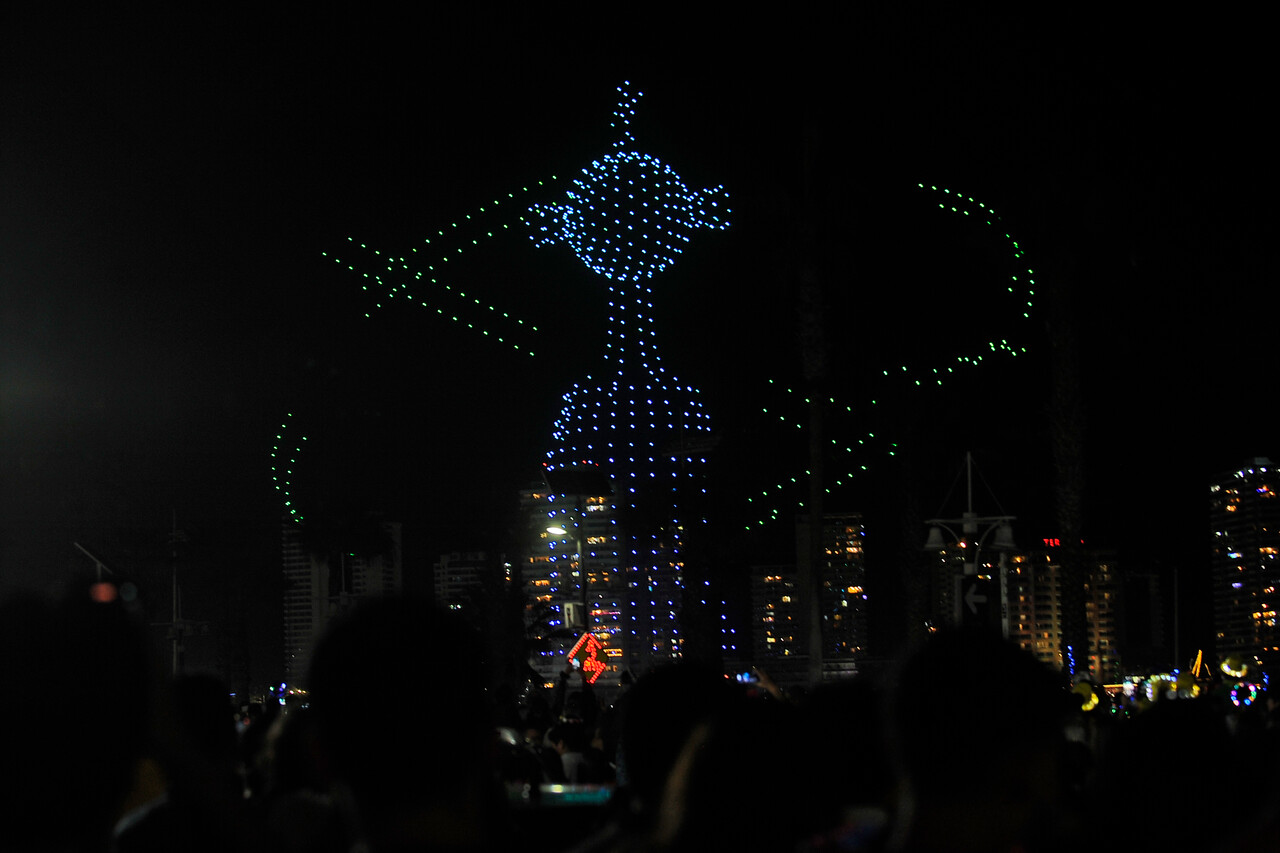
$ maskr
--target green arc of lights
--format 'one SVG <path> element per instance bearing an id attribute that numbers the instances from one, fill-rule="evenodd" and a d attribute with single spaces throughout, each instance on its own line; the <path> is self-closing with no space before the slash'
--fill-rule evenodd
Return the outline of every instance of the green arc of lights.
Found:
<path id="1" fill-rule="evenodd" d="M 525 335 L 539 332 L 536 326 L 496 308 L 444 279 L 445 267 L 471 248 L 510 230 L 511 223 L 500 223 L 487 227 L 483 224 L 489 216 L 502 207 L 503 199 L 497 198 L 436 232 L 435 236 L 425 238 L 422 251 L 415 247 L 405 256 L 394 256 L 348 237 L 347 242 L 352 253 L 364 255 L 364 262 L 322 251 L 323 256 L 362 278 L 362 290 L 375 292 L 375 309 L 382 309 L 385 302 L 397 299 L 434 311 L 437 316 L 451 321 L 530 356 L 536 355 L 533 351 L 510 338 L 512 334 Z M 514 326 L 511 332 L 502 332 L 459 316 L 435 301 L 442 294 L 476 307 L 493 318 L 495 326 Z M 461 243 L 441 251 L 439 244 L 456 235 L 461 235 Z M 537 181 L 535 187 L 544 187 L 558 178 L 552 174 L 546 181 Z M 519 198 L 515 192 L 505 194 L 508 202 Z M 421 296 L 419 288 L 429 290 L 429 296 Z M 522 187 L 520 193 L 529 193 L 533 187 Z M 467 225 L 473 226 L 468 234 Z"/>
<path id="2" fill-rule="evenodd" d="M 295 442 L 285 440 L 290 431 L 293 414 L 289 412 L 279 428 L 271 452 L 271 466 L 274 488 L 281 493 L 285 510 L 290 520 L 296 523 L 301 523 L 305 520 L 295 503 L 293 492 L 292 476 L 303 446 L 307 439 L 305 435 L 299 437 Z"/>
<path id="3" fill-rule="evenodd" d="M 434 238 L 424 238 L 423 244 L 433 248 L 420 252 L 416 246 L 410 250 L 409 257 L 395 257 L 348 237 L 347 241 L 352 251 L 365 257 L 363 262 L 343 258 L 334 253 L 322 252 L 322 256 L 360 276 L 363 281 L 362 290 L 369 292 L 371 285 L 387 300 L 398 298 L 410 303 L 416 302 L 423 308 L 434 309 L 436 314 L 478 332 L 484 337 L 495 340 L 531 357 L 535 355 L 534 351 L 507 339 L 506 334 L 481 328 L 421 298 L 415 300 L 410 290 L 412 286 L 423 285 L 474 305 L 502 320 L 515 325 L 519 333 L 538 333 L 537 327 L 483 302 L 462 290 L 440 280 L 436 268 L 459 256 L 469 247 L 479 246 L 482 240 L 495 237 L 511 228 L 509 223 L 485 227 L 486 217 L 502 207 L 503 199 L 497 198 L 450 224 L 448 230 L 438 229 Z M 293 416 L 290 412 L 277 432 L 270 454 L 273 487 L 281 493 L 285 511 L 290 519 L 298 524 L 304 521 L 293 493 L 293 473 L 307 438 L 304 434 L 295 442 L 287 441 Z M 460 233 L 465 244 L 437 255 L 442 239 Z M 542 187 L 558 179 L 553 175 L 544 181 L 538 181 L 535 186 Z M 515 192 L 506 193 L 507 203 L 518 198 Z M 529 193 L 533 187 L 521 187 L 520 193 Z M 425 257 L 435 258 L 423 264 Z M 467 225 L 474 227 L 469 235 Z M 380 300 L 374 307 L 383 307 Z"/>
<path id="4" fill-rule="evenodd" d="M 1029 320 L 1034 306 L 1036 274 L 1033 268 L 1026 266 L 1026 252 L 1004 227 L 1000 216 L 989 205 L 949 188 L 916 183 L 917 189 L 940 195 L 939 209 L 983 222 L 997 233 L 1013 257 L 1016 273 L 1011 273 L 1005 285 L 1005 293 L 1012 295 L 1022 319 Z M 986 341 L 972 354 L 955 356 L 953 362 L 924 368 L 901 365 L 899 369 L 884 369 L 880 378 L 906 382 L 909 387 L 938 387 L 959 371 L 979 366 L 992 357 L 1014 357 L 1027 352 L 1026 347 L 1015 346 L 1006 339 Z M 755 507 L 773 498 L 775 503 L 762 509 L 763 516 L 744 526 L 748 531 L 780 519 L 780 509 L 776 501 L 800 480 L 798 476 L 769 486 L 746 500 Z M 843 444 L 834 438 L 830 444 L 849 458 L 868 449 L 867 441 L 876 437 L 867 433 Z M 826 494 L 852 480 L 857 474 L 869 470 L 866 463 L 836 478 L 831 487 L 823 488 Z M 806 429 L 804 423 L 762 407 L 762 413 L 798 430 Z M 770 384 L 792 397 L 804 397 L 800 393 L 768 380 Z M 829 397 L 826 403 L 851 413 L 855 410 Z M 867 406 L 876 406 L 876 399 L 871 399 Z M 802 398 L 805 405 L 811 401 L 807 398 Z M 812 476 L 808 470 L 802 476 Z"/>

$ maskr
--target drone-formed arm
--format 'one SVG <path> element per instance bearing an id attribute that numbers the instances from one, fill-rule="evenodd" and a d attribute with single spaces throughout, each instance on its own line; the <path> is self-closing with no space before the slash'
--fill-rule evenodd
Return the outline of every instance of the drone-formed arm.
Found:
<path id="1" fill-rule="evenodd" d="M 570 226 L 569 218 L 570 208 L 562 204 L 540 203 L 531 206 L 528 211 L 537 218 L 530 221 L 533 232 L 530 236 L 536 247 L 547 247 L 568 239 Z"/>
<path id="2" fill-rule="evenodd" d="M 721 200 L 728 200 L 728 194 L 722 185 L 701 190 L 696 193 L 697 210 L 694 225 L 700 227 L 724 230 L 731 224 L 726 217 L 729 212 L 727 206 L 722 207 Z"/>

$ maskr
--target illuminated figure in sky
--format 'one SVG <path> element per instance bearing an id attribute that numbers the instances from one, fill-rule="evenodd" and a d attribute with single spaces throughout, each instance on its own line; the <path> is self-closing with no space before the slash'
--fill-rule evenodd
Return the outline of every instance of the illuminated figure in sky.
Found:
<path id="1" fill-rule="evenodd" d="M 533 205 L 536 246 L 565 242 L 588 268 L 608 280 L 609 304 L 606 379 L 593 387 L 579 383 L 568 395 L 554 434 L 558 445 L 548 453 L 548 468 L 595 463 L 628 480 L 649 480 L 653 464 L 674 461 L 656 457 L 684 431 L 708 431 L 709 425 L 693 388 L 683 386 L 661 366 L 654 338 L 650 277 L 672 265 L 696 228 L 725 228 L 729 224 L 719 217 L 718 203 L 725 195 L 723 188 L 691 191 L 671 168 L 650 155 L 635 152 L 629 122 L 640 95 L 619 87 L 622 98 L 614 114 L 624 131 L 613 152 L 585 168 L 563 203 Z"/>
<path id="2" fill-rule="evenodd" d="M 651 277 L 672 265 L 698 228 L 726 229 L 723 188 L 691 190 L 668 165 L 637 150 L 629 126 L 641 93 L 631 93 L 624 83 L 614 116 L 621 133 L 613 152 L 588 165 L 560 203 L 531 206 L 532 238 L 539 247 L 566 243 L 587 267 L 604 278 L 609 288 L 608 339 L 601 379 L 589 377 L 564 395 L 565 404 L 552 430 L 555 445 L 547 454 L 546 469 L 595 467 L 613 479 L 618 509 L 646 522 L 628 529 L 620 560 L 628 577 L 630 633 L 647 633 L 658 656 L 679 654 L 678 614 L 681 579 L 680 533 L 690 521 L 681 515 L 682 495 L 697 483 L 711 426 L 695 391 L 665 370 L 658 355 L 653 325 Z"/>
<path id="3" fill-rule="evenodd" d="M 727 228 L 724 189 L 691 189 L 671 167 L 638 150 L 630 126 L 640 95 L 623 84 L 614 117 L 618 137 L 610 152 L 585 167 L 559 201 L 534 204 L 523 217 L 536 246 L 565 245 L 609 287 L 608 346 L 600 370 L 567 392 L 544 465 L 550 471 L 590 468 L 610 476 L 616 488 L 615 506 L 639 518 L 612 567 L 624 566 L 657 579 L 644 603 L 653 608 L 644 621 L 674 620 L 675 595 L 660 594 L 661 578 L 678 577 L 680 528 L 702 521 L 685 498 L 702 490 L 697 478 L 710 437 L 709 421 L 696 392 L 665 370 L 657 353 L 650 279 L 672 265 L 698 228 Z M 460 256 L 510 232 L 512 207 L 525 208 L 517 193 L 540 192 L 558 177 L 498 196 L 444 226 L 405 253 L 393 255 L 349 237 L 342 251 L 322 254 L 358 277 L 363 289 L 374 297 L 371 309 L 410 304 L 470 329 L 487 342 L 533 358 L 538 327 L 484 302 L 456 276 Z M 832 398 L 826 402 L 848 423 L 829 432 L 826 491 L 852 483 L 867 467 L 870 455 L 896 447 L 862 422 L 881 394 L 912 386 L 924 392 L 999 356 L 1015 356 L 1027 350 L 1007 339 L 963 342 L 943 358 L 886 365 L 860 388 L 857 407 Z M 946 186 L 918 183 L 913 188 L 927 205 L 985 231 L 999 244 L 1008 267 L 990 280 L 1015 317 L 1028 329 L 1037 275 L 1001 218 L 989 205 Z M 271 453 L 272 480 L 292 521 L 304 521 L 292 483 L 308 440 L 289 415 L 277 431 Z M 787 428 L 780 441 L 805 437 L 809 399 L 804 392 L 764 376 L 758 378 L 762 417 Z M 746 531 L 782 520 L 798 495 L 807 494 L 806 471 L 799 471 L 746 495 Z M 586 542 L 588 569 L 611 558 Z M 572 532 L 554 546 L 558 556 L 576 549 Z M 554 590 L 566 600 L 573 600 L 571 587 Z"/>

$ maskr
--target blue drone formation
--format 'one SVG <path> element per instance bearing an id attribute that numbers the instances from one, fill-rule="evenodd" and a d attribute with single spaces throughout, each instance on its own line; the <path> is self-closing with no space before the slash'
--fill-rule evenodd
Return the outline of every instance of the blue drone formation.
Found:
<path id="1" fill-rule="evenodd" d="M 593 386 L 591 376 L 563 396 L 566 403 L 553 430 L 556 446 L 546 454 L 548 470 L 569 466 L 599 466 L 626 490 L 621 496 L 634 507 L 637 493 L 674 489 L 679 484 L 651 482 L 677 478 L 677 468 L 690 477 L 688 466 L 706 461 L 685 451 L 703 442 L 711 427 L 695 390 L 667 373 L 657 352 L 652 316 L 652 291 L 646 281 L 672 264 L 695 228 L 726 228 L 729 223 L 718 214 L 725 189 L 690 190 L 675 171 L 650 155 L 627 149 L 635 143 L 629 126 L 641 93 L 630 93 L 624 83 L 615 116 L 623 130 L 613 152 L 585 168 L 562 204 L 534 204 L 529 211 L 543 223 L 530 235 L 537 246 L 567 243 L 587 268 L 609 280 L 608 342 L 605 357 L 608 378 Z"/>
<path id="2" fill-rule="evenodd" d="M 617 151 L 589 164 L 561 204 L 534 204 L 529 210 L 544 221 L 533 238 L 539 248 L 564 241 L 590 270 L 614 281 L 631 281 L 652 276 L 672 265 L 693 231 L 699 228 L 725 229 L 729 223 L 717 216 L 720 200 L 727 197 L 723 187 L 691 191 L 672 168 L 650 155 L 626 149 L 635 142 L 629 126 L 641 93 L 631 94 L 619 86 L 622 98 L 615 112 L 624 134 L 614 145 Z"/>
<path id="3" fill-rule="evenodd" d="M 549 472 L 559 469 L 595 469 L 613 481 L 614 505 L 631 519 L 622 533 L 602 537 L 585 553 L 576 555 L 578 583 L 588 583 L 585 560 L 595 563 L 602 586 L 595 612 L 617 614 L 620 601 L 608 602 L 607 595 L 626 592 L 626 616 L 617 626 L 596 625 L 609 632 L 625 631 L 645 649 L 661 656 L 681 654 L 682 638 L 676 615 L 684 583 L 682 547 L 687 527 L 704 523 L 706 519 L 685 517 L 690 489 L 698 489 L 711 427 L 696 390 L 666 372 L 657 351 L 650 278 L 671 266 L 697 228 L 725 229 L 729 224 L 720 214 L 724 188 L 690 190 L 671 166 L 635 149 L 629 126 L 641 93 L 631 93 L 624 83 L 614 118 L 622 131 L 613 152 L 585 167 L 562 203 L 531 206 L 531 238 L 538 247 L 566 243 L 587 268 L 608 281 L 607 337 L 603 380 L 588 377 L 563 396 L 565 404 L 553 427 L 554 446 L 543 463 Z M 563 516 L 563 528 L 582 524 L 581 496 L 552 496 L 551 517 Z M 583 588 L 552 570 L 552 586 L 564 592 Z M 553 554 L 573 549 L 571 537 L 550 543 Z"/>

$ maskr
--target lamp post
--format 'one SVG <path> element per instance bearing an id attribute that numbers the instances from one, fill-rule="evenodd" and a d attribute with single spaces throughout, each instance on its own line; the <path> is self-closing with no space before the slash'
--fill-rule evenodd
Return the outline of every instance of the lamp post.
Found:
<path id="1" fill-rule="evenodd" d="M 567 627 L 580 627 L 584 630 L 589 629 L 590 619 L 590 614 L 588 602 L 588 580 L 586 571 L 582 532 L 582 513 L 581 506 L 577 506 L 578 518 L 573 524 L 576 549 L 574 557 L 574 562 L 581 590 L 582 626 L 569 626 L 566 619 Z M 569 536 L 569 530 L 561 524 L 555 523 L 546 528 L 547 532 L 559 536 Z"/>
<path id="2" fill-rule="evenodd" d="M 1016 550 L 1011 524 L 1016 517 L 1011 515 L 979 516 L 973 511 L 972 478 L 972 454 L 966 451 L 967 497 L 966 509 L 961 518 L 935 518 L 924 521 L 930 528 L 924 547 L 926 551 L 939 552 L 956 545 L 964 550 L 963 574 L 956 579 L 956 603 L 957 623 L 963 622 L 963 608 L 967 605 L 976 616 L 979 603 L 986 603 L 986 598 L 974 592 L 976 581 L 966 582 L 966 578 L 976 578 L 980 573 L 982 549 L 989 538 L 995 535 L 990 547 L 1001 554 L 999 566 L 1000 623 L 1002 635 L 1007 637 L 1009 633 L 1007 571 L 1002 552 Z M 960 590 L 968 588 L 971 592 L 962 599 Z M 951 538 L 949 543 L 944 533 Z"/>

